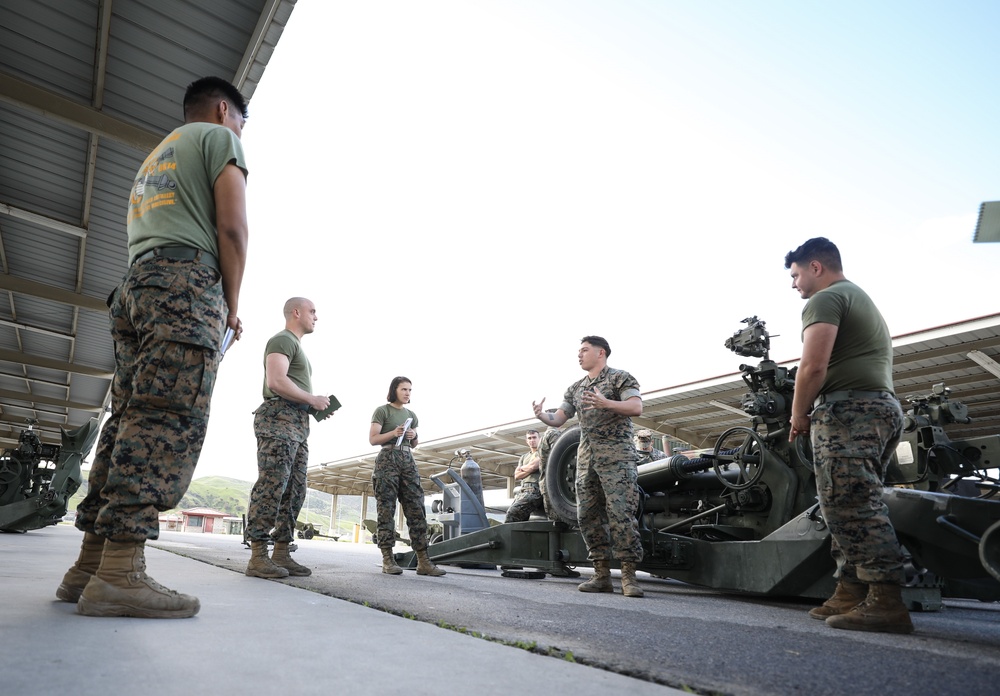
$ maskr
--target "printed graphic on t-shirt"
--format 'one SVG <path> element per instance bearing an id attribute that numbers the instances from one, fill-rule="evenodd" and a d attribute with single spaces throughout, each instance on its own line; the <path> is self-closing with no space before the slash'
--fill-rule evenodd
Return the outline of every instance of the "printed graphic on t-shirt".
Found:
<path id="1" fill-rule="evenodd" d="M 130 198 L 128 222 L 141 217 L 157 207 L 176 204 L 176 182 L 170 174 L 176 170 L 175 151 L 173 147 L 166 148 L 152 153 L 144 163 L 140 176 L 136 180 Z M 179 133 L 164 141 L 164 145 L 180 137 Z"/>

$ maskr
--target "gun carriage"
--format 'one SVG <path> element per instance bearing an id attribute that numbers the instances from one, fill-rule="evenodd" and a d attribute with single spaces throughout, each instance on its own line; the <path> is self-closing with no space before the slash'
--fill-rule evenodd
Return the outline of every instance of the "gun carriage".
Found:
<path id="1" fill-rule="evenodd" d="M 34 428 L 36 421 L 29 420 L 27 428 L 20 433 L 17 447 L 4 450 L 0 457 L 0 532 L 24 532 L 58 523 L 66 513 L 69 499 L 82 484 L 81 463 L 90 451 L 98 435 L 97 419 L 91 419 L 88 423 L 72 431 L 61 430 L 61 445 L 43 443 Z"/>

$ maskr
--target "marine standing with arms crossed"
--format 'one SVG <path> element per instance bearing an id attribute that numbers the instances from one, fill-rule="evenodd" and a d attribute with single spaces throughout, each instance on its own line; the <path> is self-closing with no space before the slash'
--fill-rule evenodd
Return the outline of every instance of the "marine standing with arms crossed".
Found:
<path id="1" fill-rule="evenodd" d="M 237 314 L 248 241 L 245 196 L 247 169 L 240 138 L 247 114 L 247 101 L 230 82 L 210 76 L 189 84 L 184 97 L 184 124 L 169 134 L 145 160 L 132 186 L 127 219 L 129 266 L 122 284 L 109 297 L 111 332 L 115 347 L 115 372 L 111 393 L 111 415 L 104 424 L 91 470 L 87 497 L 78 505 L 76 526 L 85 533 L 80 555 L 59 586 L 56 597 L 77 604 L 78 613 L 91 616 L 128 616 L 148 618 L 186 618 L 200 611 L 199 599 L 164 588 L 145 573 L 144 541 L 159 538 L 158 512 L 176 508 L 189 485 L 205 439 L 223 335 L 228 327 L 238 341 L 243 329 Z"/>
<path id="2" fill-rule="evenodd" d="M 505 517 L 505 523 L 525 521 L 529 519 L 532 512 L 542 512 L 544 509 L 542 497 L 539 487 L 540 455 L 539 450 L 540 436 L 537 430 L 528 430 L 525 437 L 530 451 L 521 456 L 514 473 L 514 479 L 520 482 L 521 489 L 509 508 Z"/>
<path id="3" fill-rule="evenodd" d="M 791 270 L 792 285 L 808 303 L 802 311 L 803 354 L 796 376 L 792 409 L 790 441 L 799 435 L 810 435 L 821 511 L 832 535 L 831 552 L 836 562 L 838 582 L 834 595 L 809 615 L 835 628 L 876 632 L 909 633 L 914 629 L 908 611 L 901 598 L 901 585 L 904 581 L 902 552 L 882 497 L 884 473 L 901 435 L 904 414 L 893 392 L 891 336 L 882 315 L 866 293 L 844 277 L 839 249 L 831 242 L 822 237 L 811 239 L 785 256 L 785 267 Z"/>
<path id="4" fill-rule="evenodd" d="M 420 476 L 410 450 L 418 444 L 417 415 L 408 408 L 412 389 L 412 382 L 404 376 L 397 376 L 391 381 L 385 404 L 376 408 L 373 414 L 369 435 L 370 444 L 380 446 L 372 478 L 377 507 L 377 525 L 376 543 L 380 547 L 383 558 L 382 573 L 394 575 L 402 574 L 402 570 L 395 561 L 392 552 L 395 541 L 395 514 L 397 498 L 401 504 L 410 535 L 410 543 L 418 561 L 416 571 L 418 575 L 441 576 L 447 574 L 431 561 L 427 553 L 428 537 L 423 490 L 420 484 Z"/>
<path id="5" fill-rule="evenodd" d="M 611 347 L 603 337 L 587 336 L 582 339 L 578 355 L 579 364 L 588 374 L 566 390 L 562 404 L 554 413 L 543 411 L 544 400 L 533 404 L 534 416 L 551 427 L 559 427 L 574 415 L 579 414 L 581 436 L 577 457 L 576 489 L 579 525 L 595 569 L 595 577 L 577 587 L 582 592 L 613 592 L 609 562 L 613 558 L 621 562 L 622 591 L 626 597 L 642 597 L 644 593 L 637 583 L 635 573 L 636 565 L 644 558 L 636 515 L 640 503 L 631 417 L 642 415 L 642 405 L 639 384 L 629 373 L 606 366 Z"/>
<path id="6" fill-rule="evenodd" d="M 639 465 L 666 458 L 666 454 L 663 451 L 653 447 L 653 439 L 652 432 L 648 429 L 643 429 L 636 432 L 635 437 L 635 442 L 638 458 L 637 463 Z"/>

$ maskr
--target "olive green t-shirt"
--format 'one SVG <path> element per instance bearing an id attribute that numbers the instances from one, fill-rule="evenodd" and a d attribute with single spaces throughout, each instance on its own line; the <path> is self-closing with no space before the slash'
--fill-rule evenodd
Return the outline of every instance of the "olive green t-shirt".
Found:
<path id="1" fill-rule="evenodd" d="M 409 417 L 413 419 L 409 427 L 412 429 L 416 429 L 418 425 L 417 415 L 407 408 L 397 408 L 388 403 L 376 408 L 371 419 L 371 423 L 378 423 L 381 427 L 380 434 L 384 434 L 389 432 L 404 424 Z"/>
<path id="2" fill-rule="evenodd" d="M 311 379 L 311 365 L 296 335 L 286 329 L 273 336 L 267 343 L 264 352 L 265 374 L 263 390 L 263 397 L 267 399 L 277 396 L 267 387 L 266 378 L 266 366 L 267 356 L 274 353 L 285 355 L 290 360 L 287 375 L 294 384 L 308 393 L 312 394 Z"/>
<path id="3" fill-rule="evenodd" d="M 802 313 L 803 330 L 814 323 L 825 323 L 837 326 L 838 330 L 832 351 L 825 381 L 820 390 L 821 394 L 850 389 L 869 391 L 893 391 L 892 369 L 892 340 L 887 326 L 881 314 L 868 295 L 854 283 L 842 280 L 814 294 L 808 301 Z"/>
<path id="4" fill-rule="evenodd" d="M 130 263 L 138 256 L 157 247 L 170 246 L 187 246 L 219 256 L 214 189 L 215 181 L 228 164 L 232 163 L 248 174 L 241 141 L 230 129 L 217 124 L 196 122 L 180 126 L 171 133 L 150 153 L 137 173 L 130 195 L 127 217 L 127 232 Z"/>

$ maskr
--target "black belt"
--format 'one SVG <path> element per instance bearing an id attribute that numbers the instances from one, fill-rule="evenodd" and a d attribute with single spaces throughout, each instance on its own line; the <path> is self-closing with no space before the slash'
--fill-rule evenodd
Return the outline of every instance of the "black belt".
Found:
<path id="1" fill-rule="evenodd" d="M 411 449 L 411 445 L 405 443 L 398 446 L 394 444 L 390 445 L 385 445 L 381 446 L 381 449 L 386 450 L 401 450 L 405 449 L 407 450 Z"/>
<path id="2" fill-rule="evenodd" d="M 825 403 L 830 403 L 858 399 L 894 399 L 895 395 L 892 392 L 886 391 L 841 390 L 819 395 L 813 403 L 813 409 Z"/>
<path id="3" fill-rule="evenodd" d="M 308 404 L 296 402 L 293 402 L 289 400 L 279 396 L 274 396 L 265 400 L 270 401 L 279 400 L 284 402 L 287 405 L 298 410 L 308 412 L 311 408 Z"/>
<path id="4" fill-rule="evenodd" d="M 221 273 L 218 259 L 212 254 L 203 250 L 190 247 L 180 246 L 166 246 L 164 247 L 157 247 L 136 257 L 132 264 L 143 262 L 155 258 L 161 258 L 175 260 L 195 260 Z"/>

